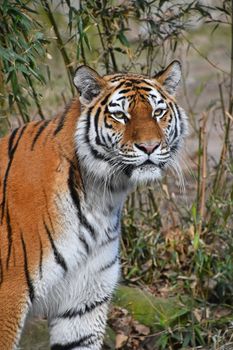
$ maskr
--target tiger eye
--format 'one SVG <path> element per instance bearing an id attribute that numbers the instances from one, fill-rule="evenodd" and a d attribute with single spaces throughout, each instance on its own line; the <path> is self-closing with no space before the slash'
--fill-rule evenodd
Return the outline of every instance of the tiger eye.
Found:
<path id="1" fill-rule="evenodd" d="M 154 113 L 154 116 L 159 116 L 163 113 L 163 109 L 159 108 L 161 109 L 157 109 Z"/>
<path id="2" fill-rule="evenodd" d="M 125 125 L 129 120 L 123 112 L 115 112 L 117 113 L 112 113 L 112 117 L 120 121 L 124 121 Z"/>

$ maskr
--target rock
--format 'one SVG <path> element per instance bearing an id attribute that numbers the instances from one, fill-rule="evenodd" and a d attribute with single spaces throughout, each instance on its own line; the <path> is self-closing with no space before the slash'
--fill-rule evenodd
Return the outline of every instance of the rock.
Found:
<path id="1" fill-rule="evenodd" d="M 148 327 L 153 331 L 161 330 L 161 328 L 166 329 L 174 324 L 179 318 L 179 322 L 188 315 L 192 308 L 191 303 L 186 296 L 181 299 L 180 297 L 176 297 L 166 298 L 156 297 L 150 293 L 137 288 L 130 287 L 126 286 L 119 286 L 115 294 L 113 301 L 114 305 L 119 306 L 128 310 L 132 315 L 135 320 L 144 325 Z"/>

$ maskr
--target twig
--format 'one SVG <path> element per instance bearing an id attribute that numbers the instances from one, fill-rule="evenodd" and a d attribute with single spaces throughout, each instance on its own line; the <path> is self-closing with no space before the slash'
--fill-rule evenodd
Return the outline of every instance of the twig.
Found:
<path id="1" fill-rule="evenodd" d="M 230 119 L 233 123 L 233 116 L 227 111 L 225 112 L 228 118 L 230 118 Z"/>
<path id="2" fill-rule="evenodd" d="M 32 79 L 28 76 L 27 77 L 28 81 L 30 86 L 31 87 L 33 96 L 38 110 L 38 112 L 42 120 L 45 120 L 45 116 L 44 115 L 40 104 L 39 101 L 37 94 L 33 85 L 33 83 Z"/>
<path id="3" fill-rule="evenodd" d="M 219 67 L 211 61 L 210 61 L 208 57 L 203 54 L 193 43 L 194 42 L 191 42 L 181 31 L 181 34 L 183 37 L 195 51 L 211 65 L 211 66 L 225 74 L 229 74 L 229 72 L 227 72 Z"/>
<path id="4" fill-rule="evenodd" d="M 225 104 L 224 100 L 222 87 L 222 83 L 220 83 L 218 84 L 219 88 L 219 91 L 221 104 L 222 114 L 223 114 L 224 126 L 226 125 L 225 110 Z"/>
<path id="5" fill-rule="evenodd" d="M 206 188 L 207 168 L 206 170 L 207 162 L 207 138 L 206 134 L 207 134 L 206 126 L 208 118 L 208 114 L 207 113 L 203 113 L 202 123 L 201 130 L 201 144 L 202 148 L 201 167 L 201 172 L 202 176 L 201 181 L 201 197 L 200 201 L 199 218 L 199 233 L 201 236 L 202 230 L 202 224 L 204 216 L 205 208 L 206 192 Z"/>

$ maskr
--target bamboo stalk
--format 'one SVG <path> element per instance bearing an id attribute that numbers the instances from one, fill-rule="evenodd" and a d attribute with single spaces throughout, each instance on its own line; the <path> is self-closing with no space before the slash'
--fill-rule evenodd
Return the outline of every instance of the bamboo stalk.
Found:
<path id="1" fill-rule="evenodd" d="M 78 22 L 78 31 L 80 40 L 80 44 L 81 54 L 82 60 L 85 65 L 87 64 L 87 62 L 84 48 L 82 35 L 79 24 Z M 70 1 L 66 0 L 65 0 L 68 7 L 71 11 L 73 11 L 73 7 L 71 10 L 71 6 Z M 82 5 L 82 1 L 80 0 L 79 3 L 80 12 L 82 13 L 83 10 Z M 80 17 L 79 21 L 80 20 L 82 20 L 82 14 L 80 15 L 78 14 L 78 10 L 74 9 L 76 15 Z"/>
<path id="2" fill-rule="evenodd" d="M 42 4 L 43 4 L 47 14 L 48 18 L 50 22 L 53 27 L 57 40 L 59 49 L 63 58 L 67 72 L 68 77 L 70 84 L 71 91 L 73 96 L 74 96 L 75 92 L 72 79 L 73 79 L 74 72 L 66 50 L 62 39 L 56 22 L 52 12 L 49 4 L 47 0 L 41 0 Z"/>
<path id="3" fill-rule="evenodd" d="M 224 164 L 227 156 L 227 151 L 229 151 L 229 139 L 231 120 L 229 117 L 226 122 L 225 129 L 225 134 L 224 141 L 221 152 L 220 160 L 218 165 L 217 170 L 216 176 L 214 181 L 213 190 L 214 194 L 218 192 L 220 180 L 222 179 L 223 172 L 224 168 Z M 231 53 L 230 74 L 230 80 L 229 97 L 229 101 L 228 112 L 231 116 L 232 115 L 233 107 L 233 10 L 231 13 Z M 232 9 L 233 7 L 233 0 L 232 1 Z"/>
<path id="4" fill-rule="evenodd" d="M 199 208 L 201 192 L 201 167 L 202 151 L 203 153 L 202 146 L 202 133 L 201 128 L 200 126 L 198 133 L 198 160 L 197 177 L 197 188 L 196 205 L 196 213 L 198 213 L 199 212 Z M 195 222 L 199 221 L 197 220 L 197 216 L 195 219 Z M 194 228 L 197 229 L 197 227 Z"/>
<path id="5" fill-rule="evenodd" d="M 118 72 L 118 68 L 115 57 L 112 46 L 111 38 L 111 32 L 109 31 L 109 27 L 107 22 L 106 21 L 104 17 L 102 17 L 102 21 L 103 27 L 105 31 L 107 39 L 108 45 L 108 51 L 111 58 L 112 63 L 114 71 L 114 72 Z M 109 72 L 110 71 L 106 72 L 109 73 Z"/>
<path id="6" fill-rule="evenodd" d="M 103 38 L 103 34 L 102 34 L 100 29 L 99 24 L 97 24 L 97 28 L 100 40 L 104 53 L 104 62 L 106 70 L 106 73 L 110 72 L 109 71 L 109 61 L 107 49 L 106 50 L 105 44 Z"/>

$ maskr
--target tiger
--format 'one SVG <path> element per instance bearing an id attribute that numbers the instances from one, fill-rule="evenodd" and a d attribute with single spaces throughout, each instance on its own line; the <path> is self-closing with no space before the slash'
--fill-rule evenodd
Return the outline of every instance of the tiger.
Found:
<path id="1" fill-rule="evenodd" d="M 17 349 L 27 317 L 37 315 L 47 319 L 50 337 L 51 350 L 69 350 L 73 349 L 98 350 L 102 348 L 109 305 L 120 275 L 119 244 L 121 229 L 121 219 L 124 202 L 128 194 L 138 185 L 158 181 L 172 162 L 177 162 L 187 131 L 187 117 L 184 111 L 176 102 L 175 95 L 181 76 L 181 63 L 176 60 L 152 77 L 146 75 L 133 73 L 120 73 L 101 75 L 93 69 L 86 65 L 79 66 L 75 72 L 73 81 L 78 93 L 63 113 L 49 120 L 32 121 L 13 130 L 11 134 L 0 139 L 0 350 Z"/>

